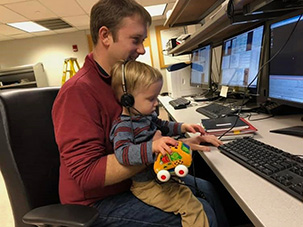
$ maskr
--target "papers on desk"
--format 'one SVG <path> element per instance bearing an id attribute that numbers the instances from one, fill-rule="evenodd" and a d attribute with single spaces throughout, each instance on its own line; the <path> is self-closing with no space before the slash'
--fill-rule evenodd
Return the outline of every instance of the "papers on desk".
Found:
<path id="1" fill-rule="evenodd" d="M 235 116 L 232 116 L 223 118 L 207 119 L 202 119 L 201 121 L 202 125 L 207 133 L 208 134 L 214 135 L 218 137 L 225 133 L 227 130 L 228 132 L 221 138 L 224 140 L 234 139 L 243 137 L 248 136 L 253 136 L 254 134 L 257 130 L 254 126 L 241 117 Z M 229 129 L 233 126 L 234 126 L 231 130 Z"/>

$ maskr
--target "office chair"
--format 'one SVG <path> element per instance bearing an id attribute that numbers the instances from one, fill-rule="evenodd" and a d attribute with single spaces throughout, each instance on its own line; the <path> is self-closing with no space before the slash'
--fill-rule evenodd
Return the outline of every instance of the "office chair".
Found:
<path id="1" fill-rule="evenodd" d="M 91 207 L 79 205 L 73 205 L 69 204 L 65 205 L 60 204 L 58 192 L 59 168 L 60 163 L 59 158 L 59 152 L 55 140 L 51 115 L 51 111 L 54 100 L 58 92 L 59 88 L 49 87 L 47 88 L 39 88 L 19 89 L 8 91 L 4 90 L 0 91 L 0 166 L 6 186 L 13 213 L 15 225 L 17 227 L 25 227 L 30 225 L 43 226 L 89 226 L 97 218 L 98 214 L 97 210 Z"/>

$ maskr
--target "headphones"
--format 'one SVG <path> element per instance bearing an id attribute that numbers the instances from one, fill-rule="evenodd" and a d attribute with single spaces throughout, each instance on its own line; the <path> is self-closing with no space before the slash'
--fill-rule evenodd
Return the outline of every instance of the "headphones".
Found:
<path id="1" fill-rule="evenodd" d="M 122 106 L 126 107 L 127 108 L 133 107 L 133 106 L 135 102 L 133 95 L 127 92 L 127 88 L 125 74 L 125 67 L 127 63 L 127 61 L 125 61 L 122 65 L 122 86 L 123 94 L 120 101 Z"/>

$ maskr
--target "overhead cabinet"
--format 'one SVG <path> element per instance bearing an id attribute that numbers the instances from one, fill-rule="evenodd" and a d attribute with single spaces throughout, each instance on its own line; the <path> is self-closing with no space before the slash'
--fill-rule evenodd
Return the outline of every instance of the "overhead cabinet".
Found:
<path id="1" fill-rule="evenodd" d="M 281 6 L 273 12 L 269 11 L 264 14 L 253 15 L 251 11 L 252 7 L 255 11 L 258 5 L 260 7 L 273 1 L 249 0 L 232 0 L 234 1 L 227 0 L 223 1 L 203 0 L 178 0 L 175 4 L 172 13 L 164 24 L 171 27 L 201 22 L 201 26 L 188 38 L 182 43 L 168 52 L 168 54 L 177 55 L 185 54 L 189 53 L 200 45 L 204 45 L 212 43 L 214 46 L 219 45 L 222 41 L 224 39 L 255 26 L 259 23 L 263 23 L 262 21 L 270 19 L 287 13 L 291 10 L 301 7 L 302 0 L 296 1 L 295 6 L 289 4 L 284 7 Z"/>

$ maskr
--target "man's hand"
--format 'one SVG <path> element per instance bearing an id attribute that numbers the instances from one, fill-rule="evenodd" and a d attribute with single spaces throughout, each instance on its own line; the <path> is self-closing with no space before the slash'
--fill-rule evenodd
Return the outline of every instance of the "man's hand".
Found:
<path id="1" fill-rule="evenodd" d="M 190 138 L 180 139 L 183 142 L 187 144 L 191 147 L 192 150 L 205 151 L 210 151 L 210 148 L 207 146 L 203 145 L 203 143 L 206 143 L 211 144 L 216 147 L 217 147 L 223 144 L 223 142 L 219 140 L 213 135 L 202 135 Z"/>

